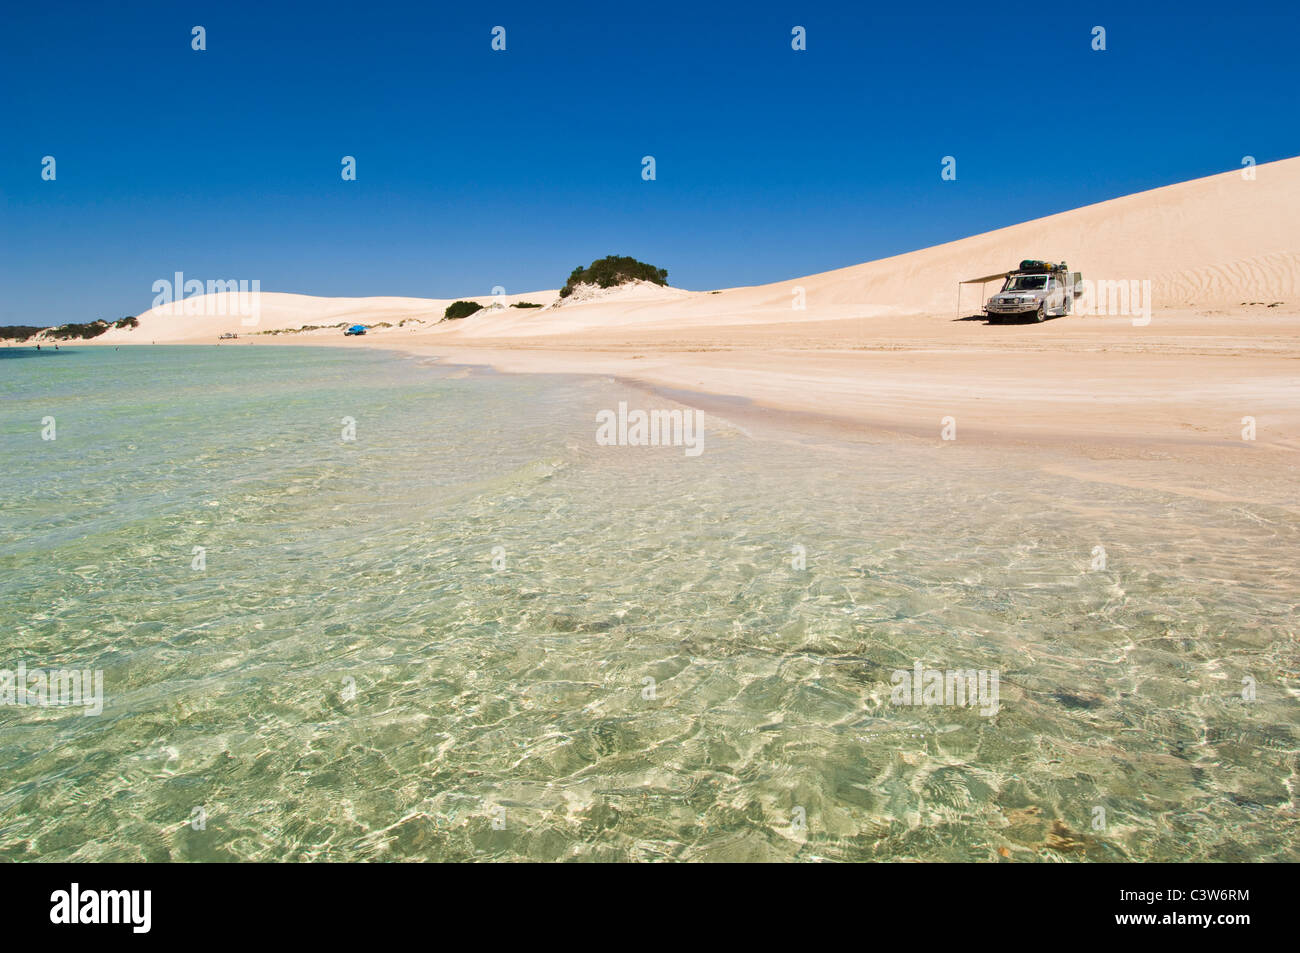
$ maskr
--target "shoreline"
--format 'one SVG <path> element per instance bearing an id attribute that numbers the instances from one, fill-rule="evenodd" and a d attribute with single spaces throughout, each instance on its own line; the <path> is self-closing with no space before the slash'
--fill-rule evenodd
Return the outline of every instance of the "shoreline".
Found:
<path id="1" fill-rule="evenodd" d="M 493 373 L 552 374 L 606 377 L 623 384 L 722 417 L 734 425 L 759 429 L 768 435 L 793 435 L 861 444 L 904 444 L 957 455 L 951 462 L 966 458 L 965 450 L 1009 454 L 1038 471 L 1084 481 L 1171 494 L 1211 502 L 1231 502 L 1273 506 L 1300 514 L 1293 489 L 1300 478 L 1300 454 L 1287 443 L 1252 443 L 1188 431 L 1106 430 L 1099 420 L 1088 430 L 1061 429 L 1062 421 L 1047 414 L 1029 415 L 1020 428 L 959 424 L 971 406 L 969 401 L 957 401 L 958 439 L 948 442 L 941 438 L 940 416 L 931 414 L 932 426 L 923 421 L 925 401 L 906 406 L 904 418 L 802 407 L 794 401 L 765 401 L 739 387 L 732 390 L 681 386 L 678 371 L 662 375 L 627 373 L 614 366 L 592 366 L 585 362 L 538 362 L 530 366 L 519 358 L 473 349 L 428 348 L 418 346 L 393 349 L 400 353 L 434 359 L 440 366 L 485 369 Z"/>
<path id="2" fill-rule="evenodd" d="M 1299 512 L 1294 487 L 1300 484 L 1300 317 L 1288 311 L 1263 315 L 1239 308 L 1209 313 L 1186 310 L 1157 313 L 1151 327 L 1135 328 L 1125 319 L 1063 319 L 1039 325 L 991 327 L 934 316 L 907 321 L 848 319 L 790 325 L 698 327 L 509 338 L 467 337 L 461 326 L 432 334 L 388 332 L 358 339 L 318 333 L 225 343 L 226 347 L 362 347 L 479 371 L 603 377 L 765 431 L 862 443 L 900 443 L 950 452 L 975 447 L 1018 455 L 1029 469 L 1115 485 L 1136 486 L 1211 501 L 1275 505 Z M 956 422 L 956 440 L 941 439 L 943 420 Z M 1255 440 L 1242 440 L 1244 417 L 1255 420 Z"/>

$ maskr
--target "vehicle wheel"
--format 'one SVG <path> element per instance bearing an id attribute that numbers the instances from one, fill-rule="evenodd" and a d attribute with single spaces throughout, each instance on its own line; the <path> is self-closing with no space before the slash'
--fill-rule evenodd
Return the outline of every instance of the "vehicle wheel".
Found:
<path id="1" fill-rule="evenodd" d="M 1039 305 L 1035 314 L 1036 322 L 1044 322 L 1046 318 L 1046 304 L 1044 299 Z"/>

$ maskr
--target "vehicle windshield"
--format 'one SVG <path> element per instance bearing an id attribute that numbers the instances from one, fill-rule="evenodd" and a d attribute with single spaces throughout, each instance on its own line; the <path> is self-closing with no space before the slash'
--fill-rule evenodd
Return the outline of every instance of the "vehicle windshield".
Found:
<path id="1" fill-rule="evenodd" d="M 1005 291 L 1015 291 L 1043 290 L 1046 286 L 1048 276 L 1042 275 L 1024 275 L 1009 278 Z"/>

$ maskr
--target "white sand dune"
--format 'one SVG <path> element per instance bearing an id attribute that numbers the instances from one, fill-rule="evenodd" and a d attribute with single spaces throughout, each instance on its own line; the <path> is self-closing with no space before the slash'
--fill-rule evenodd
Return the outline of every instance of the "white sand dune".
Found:
<path id="1" fill-rule="evenodd" d="M 309 327 L 320 328 L 293 337 L 337 336 L 342 332 L 334 325 L 362 323 L 372 328 L 371 335 L 394 331 L 414 332 L 441 322 L 447 306 L 457 299 L 430 299 L 393 297 L 331 298 L 263 291 L 257 297 L 256 314 L 247 297 L 233 292 L 196 296 L 154 308 L 139 316 L 139 327 L 132 329 L 111 329 L 92 343 L 118 344 L 127 343 L 213 343 L 227 331 L 245 337 L 260 336 L 268 332 Z M 465 297 L 488 307 L 495 304 L 507 306 L 523 300 L 545 305 L 558 297 L 558 291 L 544 291 L 526 295 Z M 449 322 L 444 326 L 451 330 L 457 322 Z M 496 310 L 484 314 L 510 313 Z M 282 335 L 266 337 L 278 341 Z M 402 328 L 396 327 L 403 321 L 408 323 Z"/>
<path id="2" fill-rule="evenodd" d="M 568 301 L 560 308 L 496 310 L 442 325 L 436 332 L 464 339 L 515 338 L 570 334 L 588 329 L 708 327 L 915 315 L 951 315 L 957 311 L 958 281 L 1006 270 L 1024 257 L 1064 260 L 1092 280 L 1149 280 L 1155 308 L 1240 304 L 1244 301 L 1296 299 L 1300 294 L 1300 157 L 1258 166 L 1250 182 L 1235 171 L 1132 195 L 902 255 L 814 275 L 758 286 L 697 293 L 643 283 L 588 301 Z M 263 292 L 258 326 L 245 326 L 221 294 L 179 302 L 141 314 L 139 329 L 108 332 L 101 342 L 209 342 L 227 330 L 240 333 L 352 322 L 371 325 L 406 321 L 405 334 L 428 333 L 451 299 L 373 298 L 335 299 Z M 529 301 L 547 306 L 557 299 L 553 289 L 497 298 L 468 297 L 481 303 Z M 963 311 L 978 312 L 981 288 L 969 285 L 961 294 Z M 792 306 L 801 288 L 804 309 Z"/>

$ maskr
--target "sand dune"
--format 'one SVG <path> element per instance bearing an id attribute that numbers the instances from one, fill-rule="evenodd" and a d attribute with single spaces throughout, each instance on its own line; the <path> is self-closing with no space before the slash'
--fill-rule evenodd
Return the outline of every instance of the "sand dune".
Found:
<path id="1" fill-rule="evenodd" d="M 1067 261 L 1091 280 L 1149 280 L 1156 309 L 1297 299 L 1300 285 L 1300 157 L 1258 166 L 1251 182 L 1235 171 L 1132 195 L 910 253 L 824 273 L 757 286 L 699 293 L 644 285 L 587 302 L 567 302 L 559 309 L 489 311 L 435 330 L 468 340 L 572 334 L 587 329 L 724 326 L 897 316 L 956 314 L 959 281 L 1005 270 L 1026 256 Z M 221 294 L 180 302 L 146 312 L 137 331 L 111 331 L 102 342 L 206 342 L 229 330 L 240 334 L 346 321 L 372 324 L 407 322 L 405 334 L 428 333 L 451 299 L 377 298 L 335 299 L 263 292 L 258 326 L 245 326 Z M 558 295 L 553 289 L 503 297 L 504 305 L 524 300 L 550 305 Z M 978 312 L 981 288 L 971 285 L 961 291 L 963 311 Z M 468 298 L 487 305 L 497 299 L 483 296 Z M 801 292 L 804 309 L 793 306 Z"/>
<path id="2" fill-rule="evenodd" d="M 430 299 L 393 297 L 331 298 L 263 291 L 258 295 L 255 309 L 247 297 L 234 292 L 195 296 L 154 308 L 139 316 L 138 329 L 112 329 L 93 343 L 117 344 L 128 343 L 214 343 L 221 334 L 229 332 L 252 338 L 271 332 L 315 326 L 322 329 L 295 336 L 336 336 L 341 333 L 334 325 L 364 323 L 376 334 L 399 330 L 409 333 L 440 323 L 447 306 L 457 299 Z M 545 304 L 557 298 L 558 291 L 541 291 L 531 295 L 469 296 L 465 298 L 489 307 L 494 304 L 508 306 L 522 300 Z M 408 323 L 402 328 L 395 327 L 404 321 Z"/>

